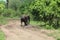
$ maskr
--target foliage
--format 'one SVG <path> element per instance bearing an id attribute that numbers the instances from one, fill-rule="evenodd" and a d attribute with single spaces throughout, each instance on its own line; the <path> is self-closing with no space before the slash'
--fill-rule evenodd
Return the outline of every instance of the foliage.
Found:
<path id="1" fill-rule="evenodd" d="M 5 7 L 3 4 L 2 4 L 0 4 L 0 17 L 3 12 Z"/>
<path id="2" fill-rule="evenodd" d="M 4 13 L 2 15 L 5 17 L 11 17 L 15 15 L 15 11 L 11 9 L 4 9 Z"/>
<path id="3" fill-rule="evenodd" d="M 59 12 L 60 7 L 58 5 L 60 2 L 60 0 L 35 0 L 32 4 L 31 2 L 30 8 L 32 16 L 33 14 L 34 20 L 40 20 L 41 20 L 45 22 L 45 23 L 48 22 L 48 25 L 55 27 L 53 28 L 59 28 L 60 24 L 59 21 L 60 23 L 59 19 L 60 21 L 60 10 Z M 39 19 L 37 19 L 37 18 L 38 18 Z M 57 27 L 57 26 L 58 26 L 59 27 Z"/>
<path id="4" fill-rule="evenodd" d="M 24 13 L 25 14 L 29 14 L 31 16 L 31 20 L 38 21 L 40 22 L 41 21 L 45 23 L 45 28 L 48 24 L 48 26 L 51 26 L 56 29 L 60 27 L 60 0 L 9 0 L 8 9 L 5 8 L 3 13 L 3 11 L 1 11 L 1 12 L 4 17 L 19 17 Z"/>
<path id="5" fill-rule="evenodd" d="M 12 9 L 4 9 L 4 11 L 2 15 L 2 16 L 7 17 L 13 17 L 11 18 L 16 17 L 20 17 L 21 13 L 20 14 L 19 10 L 16 11 Z"/>

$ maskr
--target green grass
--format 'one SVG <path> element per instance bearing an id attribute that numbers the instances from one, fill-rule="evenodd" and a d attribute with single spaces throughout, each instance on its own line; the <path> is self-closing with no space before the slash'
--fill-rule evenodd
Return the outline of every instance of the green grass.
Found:
<path id="1" fill-rule="evenodd" d="M 54 37 L 56 40 L 60 40 L 60 29 L 58 29 L 56 30 L 55 28 L 54 32 L 53 32 L 47 35 Z"/>
<path id="2" fill-rule="evenodd" d="M 8 21 L 4 18 L 6 17 L 0 17 L 0 26 L 2 24 L 6 24 L 7 22 Z"/>
<path id="3" fill-rule="evenodd" d="M 5 35 L 4 34 L 0 29 L 0 40 L 5 40 Z"/>
<path id="4" fill-rule="evenodd" d="M 39 25 L 40 23 L 41 22 L 34 21 L 30 21 L 30 24 L 33 25 Z"/>
<path id="5" fill-rule="evenodd" d="M 30 21 L 30 24 L 36 26 L 40 26 L 37 28 L 49 29 L 53 29 L 53 27 L 48 25 L 48 24 L 45 23 L 41 21 Z"/>
<path id="6" fill-rule="evenodd" d="M 0 25 L 4 24 L 8 23 L 7 22 L 4 17 L 1 17 L 0 15 Z M 5 36 L 4 31 L 3 33 L 0 29 L 0 40 L 5 40 Z"/>
<path id="7" fill-rule="evenodd" d="M 30 21 L 30 24 L 33 25 L 44 25 L 45 23 L 41 21 Z"/>

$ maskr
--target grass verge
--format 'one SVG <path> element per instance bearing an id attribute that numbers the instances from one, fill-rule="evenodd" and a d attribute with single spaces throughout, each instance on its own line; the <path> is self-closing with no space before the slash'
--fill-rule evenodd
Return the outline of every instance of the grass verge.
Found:
<path id="1" fill-rule="evenodd" d="M 4 34 L 0 29 L 0 40 L 5 40 L 5 35 Z"/>
<path id="2" fill-rule="evenodd" d="M 54 37 L 56 40 L 60 40 L 60 29 L 55 30 L 57 29 L 53 30 L 53 32 L 47 35 Z"/>
<path id="3" fill-rule="evenodd" d="M 7 19 L 6 21 L 5 17 L 0 17 L 0 25 L 5 24 L 7 23 Z"/>

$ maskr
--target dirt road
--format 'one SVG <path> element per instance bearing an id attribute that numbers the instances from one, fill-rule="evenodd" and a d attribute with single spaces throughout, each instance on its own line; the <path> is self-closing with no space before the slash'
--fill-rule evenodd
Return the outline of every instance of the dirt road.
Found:
<path id="1" fill-rule="evenodd" d="M 44 32 L 34 30 L 33 28 L 29 28 L 31 29 L 27 28 L 28 27 L 29 27 L 28 25 L 26 28 L 25 28 L 20 26 L 20 22 L 18 21 L 9 21 L 9 23 L 5 25 L 2 25 L 1 27 L 1 31 L 2 29 L 5 34 L 6 38 L 6 40 L 56 40 L 52 37 L 50 37 L 43 33 Z"/>

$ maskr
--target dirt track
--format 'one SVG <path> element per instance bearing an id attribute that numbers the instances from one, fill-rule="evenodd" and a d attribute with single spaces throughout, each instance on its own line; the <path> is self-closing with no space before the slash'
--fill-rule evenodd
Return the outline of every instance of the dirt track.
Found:
<path id="1" fill-rule="evenodd" d="M 20 26 L 20 22 L 18 21 L 9 21 L 9 23 L 5 25 L 2 25 L 1 28 L 5 34 L 6 38 L 6 40 L 56 40 L 52 37 L 50 37 L 45 34 L 43 33 L 45 32 L 39 31 L 34 30 L 34 28 L 29 28 L 32 26 L 28 26 L 24 28 Z M 28 27 L 28 28 L 27 29 L 27 27 Z"/>

